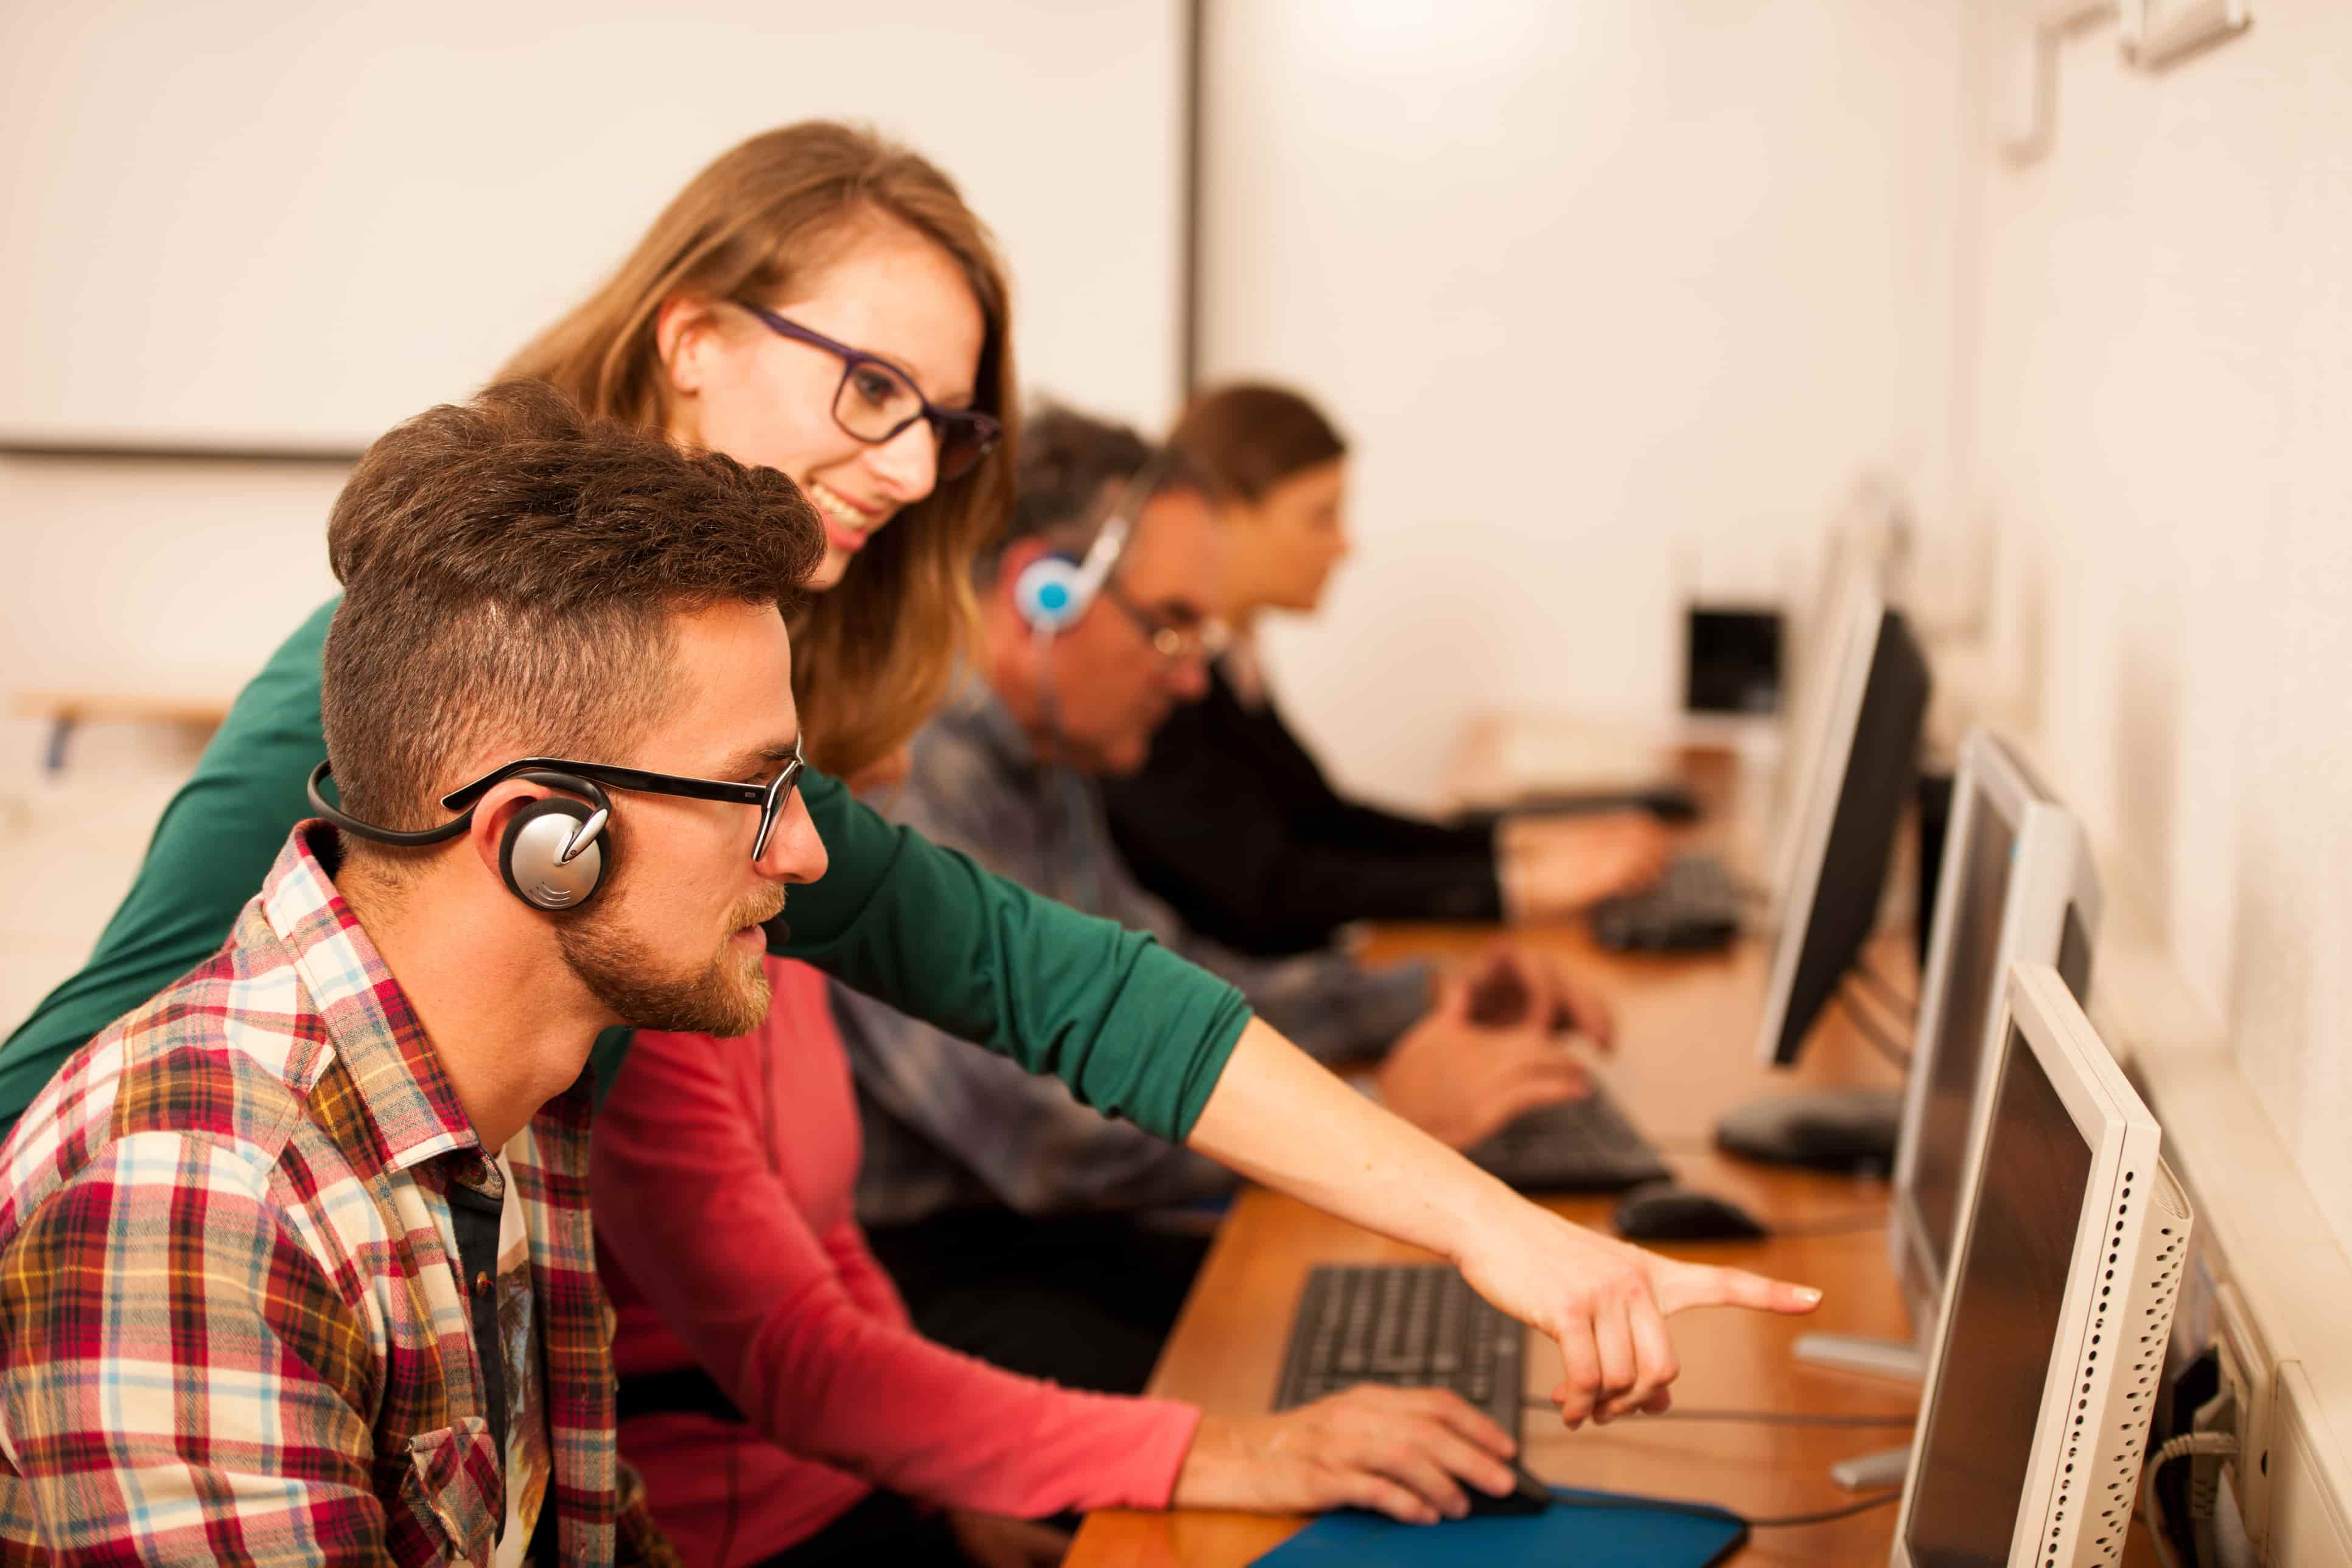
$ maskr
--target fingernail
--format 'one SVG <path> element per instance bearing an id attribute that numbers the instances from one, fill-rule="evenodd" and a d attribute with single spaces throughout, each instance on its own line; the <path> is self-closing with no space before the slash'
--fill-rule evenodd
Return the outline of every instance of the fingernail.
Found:
<path id="1" fill-rule="evenodd" d="M 1798 1289 L 1799 1299 L 1807 1305 L 1817 1305 L 1822 1299 L 1822 1293 L 1819 1289 L 1805 1287 Z"/>

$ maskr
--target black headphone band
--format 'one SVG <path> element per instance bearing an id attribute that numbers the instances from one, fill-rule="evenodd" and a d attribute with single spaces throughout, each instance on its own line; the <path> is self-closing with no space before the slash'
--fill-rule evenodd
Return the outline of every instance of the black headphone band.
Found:
<path id="1" fill-rule="evenodd" d="M 475 808 L 469 807 L 451 821 L 428 829 L 399 830 L 366 823 L 350 816 L 325 800 L 320 786 L 331 774 L 331 761 L 322 761 L 310 773 L 306 786 L 309 802 L 320 816 L 339 829 L 373 841 L 403 847 L 426 847 L 456 838 L 468 829 Z M 511 776 L 582 797 L 598 810 L 610 811 L 610 801 L 604 789 L 593 782 L 575 775 L 549 770 L 530 770 Z"/>

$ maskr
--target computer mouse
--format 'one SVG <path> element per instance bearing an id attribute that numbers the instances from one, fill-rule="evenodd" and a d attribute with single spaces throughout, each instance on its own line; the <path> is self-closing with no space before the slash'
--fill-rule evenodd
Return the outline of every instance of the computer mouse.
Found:
<path id="1" fill-rule="evenodd" d="M 1661 1180 L 1633 1189 L 1622 1199 L 1612 1216 L 1618 1234 L 1628 1240 L 1644 1242 L 1753 1239 L 1767 1236 L 1767 1228 L 1737 1205 L 1709 1194 Z"/>
<path id="2" fill-rule="evenodd" d="M 1468 1518 L 1529 1515 L 1540 1512 L 1551 1506 L 1554 1497 L 1550 1488 L 1516 1463 L 1510 1465 L 1516 1482 L 1513 1490 L 1499 1496 L 1489 1494 L 1477 1487 L 1465 1484 L 1463 1489 L 1469 1501 Z"/>
<path id="3" fill-rule="evenodd" d="M 1717 1121 L 1714 1141 L 1724 1152 L 1773 1164 L 1795 1166 L 1841 1174 L 1885 1176 L 1893 1168 L 1901 1113 L 1900 1091 L 1854 1089 L 1805 1091 L 1758 1099 L 1733 1110 Z"/>

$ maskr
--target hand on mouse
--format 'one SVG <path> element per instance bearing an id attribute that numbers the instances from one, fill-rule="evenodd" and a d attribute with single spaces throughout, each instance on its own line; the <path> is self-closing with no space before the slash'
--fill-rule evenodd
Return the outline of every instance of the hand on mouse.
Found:
<path id="1" fill-rule="evenodd" d="M 1463 1481 L 1496 1497 L 1512 1492 L 1516 1479 L 1507 1464 L 1517 1446 L 1500 1427 L 1451 1391 L 1363 1385 L 1275 1415 L 1243 1420 L 1204 1415 L 1177 1479 L 1171 1506 L 1307 1513 L 1348 1505 L 1373 1510 L 1408 1523 L 1464 1517 L 1470 1508 Z"/>
<path id="2" fill-rule="evenodd" d="M 1371 1078 L 1382 1105 L 1455 1149 L 1470 1148 L 1529 1111 L 1583 1097 L 1591 1088 L 1583 1068 L 1544 1029 L 1528 1017 L 1512 1027 L 1481 1027 L 1472 1020 L 1475 987 L 1469 981 L 1454 976 L 1441 981 L 1436 1007 L 1396 1042 Z"/>
<path id="3" fill-rule="evenodd" d="M 1810 1313 L 1821 1301 L 1820 1291 L 1740 1270 L 1674 1261 L 1587 1230 L 1530 1204 L 1500 1205 L 1456 1258 L 1468 1282 L 1491 1302 L 1551 1337 L 1560 1347 L 1566 1374 L 1550 1394 L 1571 1430 L 1589 1418 L 1602 1423 L 1636 1412 L 1661 1413 L 1672 1403 L 1668 1389 L 1680 1370 L 1664 1319 L 1690 1308 L 1727 1305 L 1786 1314 Z"/>

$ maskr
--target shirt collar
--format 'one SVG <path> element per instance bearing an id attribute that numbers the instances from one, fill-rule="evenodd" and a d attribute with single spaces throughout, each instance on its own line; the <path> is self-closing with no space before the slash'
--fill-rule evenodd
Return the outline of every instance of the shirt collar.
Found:
<path id="1" fill-rule="evenodd" d="M 341 863 L 341 838 L 332 826 L 313 819 L 295 827 L 265 881 L 261 900 L 264 916 L 284 947 L 338 1058 L 343 1062 L 370 1119 L 386 1168 L 399 1170 L 453 1151 L 479 1149 L 479 1141 L 405 995 L 341 894 L 326 867 Z"/>
<path id="2" fill-rule="evenodd" d="M 1043 771 L 1035 742 L 985 680 L 975 676 L 961 682 L 938 721 L 944 728 L 962 737 L 982 752 L 986 762 L 1003 777 L 1034 785 Z"/>

